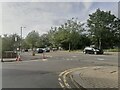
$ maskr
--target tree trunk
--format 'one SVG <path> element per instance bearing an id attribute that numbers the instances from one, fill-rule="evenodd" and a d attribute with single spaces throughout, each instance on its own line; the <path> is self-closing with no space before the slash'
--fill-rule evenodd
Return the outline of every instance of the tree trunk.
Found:
<path id="1" fill-rule="evenodd" d="M 101 38 L 99 38 L 99 49 L 101 49 Z"/>
<path id="2" fill-rule="evenodd" d="M 71 48 L 70 46 L 70 42 L 69 44 L 69 53 Z"/>
<path id="3" fill-rule="evenodd" d="M 33 50 L 34 46 L 32 44 L 32 56 L 35 56 L 35 51 Z"/>

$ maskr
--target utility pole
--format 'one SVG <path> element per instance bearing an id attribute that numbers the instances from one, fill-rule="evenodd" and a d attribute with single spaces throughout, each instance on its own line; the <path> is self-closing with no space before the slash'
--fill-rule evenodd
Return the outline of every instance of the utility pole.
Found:
<path id="1" fill-rule="evenodd" d="M 71 39 L 69 36 L 69 53 L 71 50 Z M 71 30 L 70 32 L 70 36 L 71 36 L 72 32 Z"/>
<path id="2" fill-rule="evenodd" d="M 25 27 L 20 27 L 21 29 L 21 37 L 20 48 L 21 53 L 22 51 L 22 32 L 23 28 L 27 28 Z"/>

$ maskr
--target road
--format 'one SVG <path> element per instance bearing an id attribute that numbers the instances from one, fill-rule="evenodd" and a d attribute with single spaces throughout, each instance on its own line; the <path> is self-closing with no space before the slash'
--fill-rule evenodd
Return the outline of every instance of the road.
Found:
<path id="1" fill-rule="evenodd" d="M 2 63 L 2 88 L 61 88 L 59 84 L 59 82 L 58 77 L 61 72 L 68 69 L 80 67 L 95 66 L 117 66 L 118 64 L 118 57 L 117 53 L 108 54 L 104 55 L 92 55 L 88 54 L 86 55 L 81 52 L 76 52 L 58 51 L 54 51 L 56 52 L 45 53 L 45 55 L 46 59 L 42 59 L 42 54 L 37 54 L 34 57 L 29 54 L 31 53 L 26 53 L 28 52 L 22 54 L 22 60 L 24 61 L 16 62 L 6 62 Z"/>

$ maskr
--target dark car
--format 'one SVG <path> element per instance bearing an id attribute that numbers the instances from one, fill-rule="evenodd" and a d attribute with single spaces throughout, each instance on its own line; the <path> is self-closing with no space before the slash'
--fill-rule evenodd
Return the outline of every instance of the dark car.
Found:
<path id="1" fill-rule="evenodd" d="M 45 52 L 50 52 L 50 48 L 43 48 L 42 50 Z"/>
<path id="2" fill-rule="evenodd" d="M 88 54 L 103 54 L 103 50 L 101 49 L 100 49 L 93 47 L 85 47 L 83 51 L 83 53 Z"/>
<path id="3" fill-rule="evenodd" d="M 46 49 L 46 52 L 50 52 L 50 50 L 48 49 Z"/>
<path id="4" fill-rule="evenodd" d="M 28 52 L 28 49 L 23 50 L 26 52 Z"/>
<path id="5" fill-rule="evenodd" d="M 43 53 L 45 51 L 43 49 L 39 49 L 38 48 L 37 53 Z"/>
<path id="6" fill-rule="evenodd" d="M 50 48 L 46 48 L 45 51 L 46 52 L 50 52 Z"/>

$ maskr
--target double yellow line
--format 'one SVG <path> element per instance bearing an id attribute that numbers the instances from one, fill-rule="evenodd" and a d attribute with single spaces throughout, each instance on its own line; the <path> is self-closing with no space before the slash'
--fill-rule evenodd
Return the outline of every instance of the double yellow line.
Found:
<path id="1" fill-rule="evenodd" d="M 59 74 L 59 78 L 58 78 L 60 86 L 63 88 L 72 88 L 68 83 L 66 78 L 67 78 L 68 75 L 70 75 L 70 78 L 72 82 L 75 86 L 77 88 L 81 88 L 77 85 L 79 84 L 76 84 L 74 80 L 70 74 L 73 72 L 77 71 L 78 70 L 87 68 L 88 67 L 84 67 L 80 68 L 76 68 L 70 69 L 64 71 Z"/>

